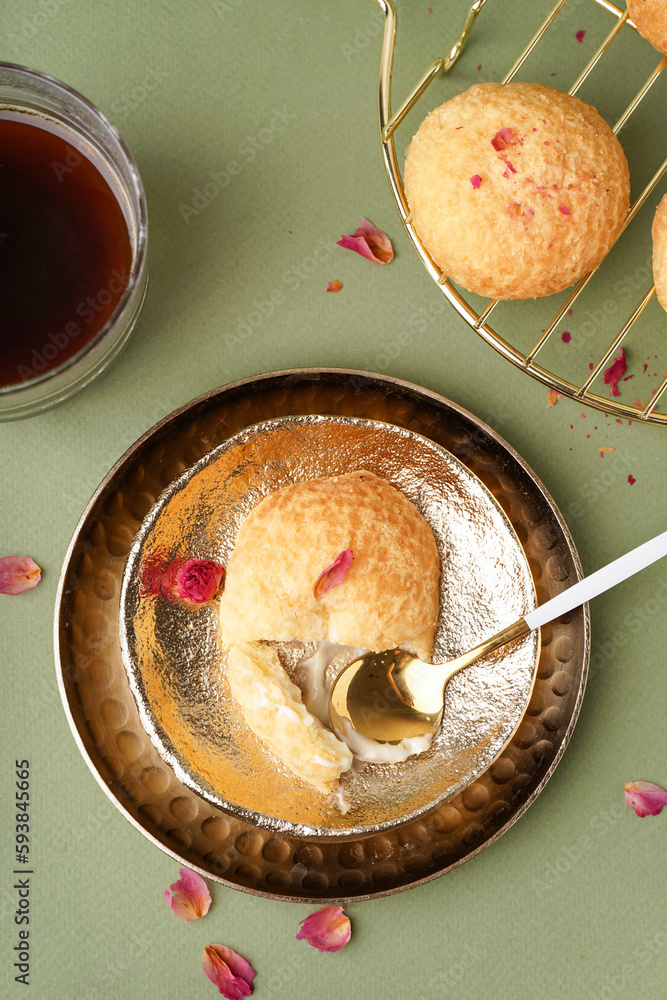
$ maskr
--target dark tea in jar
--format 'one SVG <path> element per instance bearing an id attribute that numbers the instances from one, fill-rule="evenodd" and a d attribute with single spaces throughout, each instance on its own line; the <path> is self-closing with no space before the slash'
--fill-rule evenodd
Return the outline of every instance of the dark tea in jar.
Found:
<path id="1" fill-rule="evenodd" d="M 144 190 L 134 162 L 113 125 L 81 95 L 48 76 L 20 67 L 0 62 L 0 420 L 26 416 L 51 407 L 85 386 L 115 358 L 131 333 L 143 303 L 147 281 L 147 222 Z"/>
<path id="2" fill-rule="evenodd" d="M 127 220 L 109 181 L 92 161 L 63 134 L 38 117 L 4 117 L 0 116 L 0 385 L 5 386 L 33 378 L 65 362 L 89 343 L 113 314 L 128 283 L 133 254 Z"/>

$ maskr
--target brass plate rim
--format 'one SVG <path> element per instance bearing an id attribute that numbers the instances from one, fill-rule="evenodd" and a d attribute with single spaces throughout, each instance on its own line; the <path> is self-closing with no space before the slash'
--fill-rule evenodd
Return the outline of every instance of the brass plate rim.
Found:
<path id="1" fill-rule="evenodd" d="M 70 705 L 68 688 L 73 676 L 67 677 L 61 651 L 63 636 L 67 575 L 78 542 L 92 512 L 122 470 L 141 448 L 167 427 L 186 415 L 193 416 L 214 401 L 221 402 L 240 389 L 268 390 L 272 383 L 287 379 L 300 385 L 308 381 L 337 379 L 358 380 L 364 389 L 387 391 L 393 387 L 418 402 L 443 412 L 456 415 L 508 455 L 530 480 L 545 503 L 561 535 L 576 580 L 583 576 L 576 548 L 562 515 L 544 485 L 513 447 L 483 421 L 458 404 L 437 393 L 406 380 L 355 369 L 334 367 L 285 369 L 247 377 L 210 390 L 168 414 L 142 435 L 125 451 L 103 479 L 83 511 L 66 552 L 59 580 L 55 606 L 54 639 L 57 682 L 70 728 L 81 753 L 97 782 L 119 811 L 150 841 L 175 860 L 222 884 L 263 897 L 292 902 L 347 902 L 383 897 L 427 882 L 459 866 L 495 841 L 515 823 L 541 792 L 562 758 L 576 724 L 584 694 L 590 654 L 590 621 L 587 604 L 581 608 L 582 647 L 581 670 L 574 699 L 557 748 L 549 765 L 523 802 L 519 803 L 504 822 L 479 844 L 445 866 L 422 875 L 408 876 L 398 884 L 362 892 L 291 892 L 255 887 L 211 871 L 184 855 L 185 851 L 175 849 L 153 834 L 147 826 L 136 818 L 100 772 L 80 734 Z M 303 844 L 312 843 L 312 838 L 302 837 Z M 335 836 L 330 838 L 331 844 L 339 841 Z"/>

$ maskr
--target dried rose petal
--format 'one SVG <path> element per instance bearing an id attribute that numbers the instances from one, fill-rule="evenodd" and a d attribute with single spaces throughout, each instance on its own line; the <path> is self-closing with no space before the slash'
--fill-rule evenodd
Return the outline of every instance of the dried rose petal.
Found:
<path id="1" fill-rule="evenodd" d="M 611 395 L 616 396 L 620 396 L 618 384 L 624 375 L 627 369 L 627 362 L 624 350 L 621 348 L 619 357 L 615 358 L 611 366 L 603 372 L 603 382 L 611 386 Z"/>
<path id="2" fill-rule="evenodd" d="M 572 213 L 570 213 L 570 209 L 566 206 L 561 204 L 560 206 L 559 204 L 559 211 L 564 215 L 568 216 Z"/>
<path id="3" fill-rule="evenodd" d="M 211 904 L 211 897 L 206 883 L 203 878 L 196 873 L 186 868 L 181 868 L 179 873 L 181 878 L 169 887 L 174 896 L 170 895 L 169 890 L 165 890 L 165 897 L 175 915 L 184 923 L 206 916 Z"/>
<path id="4" fill-rule="evenodd" d="M 630 783 L 624 787 L 626 805 L 632 806 L 637 815 L 641 817 L 649 815 L 658 815 L 667 803 L 667 791 L 656 784 L 644 781 Z"/>
<path id="5" fill-rule="evenodd" d="M 328 906 L 310 915 L 300 922 L 300 930 L 296 936 L 296 940 L 307 940 L 309 944 L 323 952 L 336 952 L 346 945 L 350 939 L 351 933 L 351 923 L 340 906 Z"/>
<path id="6" fill-rule="evenodd" d="M 353 550 L 349 549 L 341 552 L 336 558 L 333 563 L 322 572 L 316 581 L 314 585 L 313 591 L 315 598 L 319 598 L 335 587 L 343 583 L 353 561 Z"/>
<path id="7" fill-rule="evenodd" d="M 575 33 L 575 37 L 578 42 L 582 43 L 585 35 L 585 31 L 583 30 L 579 30 Z"/>
<path id="8" fill-rule="evenodd" d="M 635 485 L 636 481 L 635 477 L 631 474 L 628 475 L 628 480 L 627 480 L 630 485 Z"/>
<path id="9" fill-rule="evenodd" d="M 343 288 L 343 284 L 337 280 L 333 280 L 328 282 L 327 288 L 327 292 L 333 292 L 331 293 L 339 292 Z"/>
<path id="10" fill-rule="evenodd" d="M 0 594 L 17 595 L 36 586 L 41 580 L 41 568 L 29 557 L 4 556 L 0 558 Z"/>
<path id="11" fill-rule="evenodd" d="M 481 185 L 482 179 L 480 175 L 474 175 L 470 177 L 470 183 L 474 189 L 478 189 Z"/>
<path id="12" fill-rule="evenodd" d="M 220 993 L 229 1000 L 239 1000 L 252 994 L 254 988 L 252 984 L 256 972 L 243 957 L 231 949 L 223 945 L 216 944 L 205 947 L 202 963 L 203 969 L 206 975 L 218 988 Z"/>
<path id="13" fill-rule="evenodd" d="M 362 217 L 361 225 L 352 236 L 344 234 L 337 244 L 345 248 L 353 250 L 370 260 L 382 264 L 387 264 L 393 259 L 394 253 L 392 245 L 387 235 L 367 220 Z"/>
<path id="14" fill-rule="evenodd" d="M 571 341 L 572 337 L 570 332 L 566 331 L 565 330 L 562 334 L 561 338 L 564 343 L 568 343 Z"/>
<path id="15" fill-rule="evenodd" d="M 508 127 L 502 127 L 495 135 L 491 141 L 493 148 L 497 151 L 502 151 L 515 142 L 518 134 Z"/>
<path id="16" fill-rule="evenodd" d="M 547 395 L 547 408 L 555 405 L 562 396 L 562 393 L 560 393 L 555 390 L 551 389 Z"/>
<path id="17" fill-rule="evenodd" d="M 154 596 L 159 596 L 174 599 L 176 575 L 181 564 L 177 559 L 168 560 L 163 552 L 159 549 L 152 552 L 143 559 L 139 571 L 140 582 L 145 593 Z"/>

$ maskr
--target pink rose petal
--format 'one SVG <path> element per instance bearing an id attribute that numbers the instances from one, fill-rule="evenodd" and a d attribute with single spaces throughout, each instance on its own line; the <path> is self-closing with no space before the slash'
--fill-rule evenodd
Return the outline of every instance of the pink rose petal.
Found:
<path id="1" fill-rule="evenodd" d="M 572 337 L 571 333 L 567 331 L 564 331 L 561 336 L 561 338 L 564 343 L 568 343 L 571 341 Z"/>
<path id="2" fill-rule="evenodd" d="M 229 1000 L 239 1000 L 252 994 L 254 988 L 251 982 L 257 973 L 244 958 L 231 949 L 223 945 L 217 944 L 205 947 L 201 965 L 206 975 L 218 988 L 220 993 Z"/>
<path id="3" fill-rule="evenodd" d="M 296 936 L 296 940 L 307 940 L 309 944 L 323 952 L 336 952 L 346 945 L 350 939 L 351 933 L 351 923 L 340 906 L 328 906 L 310 915 L 300 922 L 300 930 Z"/>
<path id="4" fill-rule="evenodd" d="M 370 260 L 382 264 L 387 264 L 393 259 L 394 253 L 392 245 L 387 235 L 367 220 L 362 217 L 360 226 L 353 235 L 343 235 L 337 244 L 345 248 L 353 250 Z"/>
<path id="5" fill-rule="evenodd" d="M 222 565 L 211 560 L 199 559 L 190 559 L 181 565 L 176 574 L 176 595 L 179 600 L 194 605 L 200 605 L 211 601 L 219 591 L 225 571 Z"/>
<path id="6" fill-rule="evenodd" d="M 627 362 L 624 350 L 621 348 L 619 357 L 615 358 L 611 366 L 603 372 L 603 382 L 611 386 L 611 395 L 616 397 L 620 395 L 618 387 L 618 384 L 627 370 Z"/>
<path id="7" fill-rule="evenodd" d="M 637 815 L 641 817 L 649 815 L 658 815 L 667 803 L 667 791 L 658 785 L 643 780 L 627 784 L 624 788 L 626 804 L 632 807 Z"/>
<path id="8" fill-rule="evenodd" d="M 4 594 L 16 596 L 27 590 L 35 587 L 41 580 L 41 568 L 29 557 L 4 556 L 0 558 L 0 594 Z"/>
<path id="9" fill-rule="evenodd" d="M 502 151 L 515 142 L 518 134 L 508 127 L 502 127 L 495 135 L 491 141 L 493 148 L 497 151 Z"/>
<path id="10" fill-rule="evenodd" d="M 567 216 L 571 215 L 569 208 L 567 208 L 567 206 L 561 204 L 560 206 L 559 204 L 559 211 L 563 214 Z"/>
<path id="11" fill-rule="evenodd" d="M 335 293 L 340 291 L 343 287 L 343 284 L 337 280 L 333 280 L 328 282 L 327 288 L 327 292 Z"/>
<path id="12" fill-rule="evenodd" d="M 349 549 L 341 552 L 336 558 L 333 563 L 324 570 L 315 582 L 313 590 L 315 598 L 320 598 L 330 590 L 343 583 L 353 561 L 353 550 Z"/>
<path id="13" fill-rule="evenodd" d="M 580 43 L 582 43 L 585 35 L 585 31 L 583 30 L 578 30 L 575 34 L 575 36 L 576 40 Z"/>
<path id="14" fill-rule="evenodd" d="M 636 481 L 635 477 L 631 474 L 628 475 L 628 480 L 627 480 L 630 485 L 635 485 Z"/>
<path id="15" fill-rule="evenodd" d="M 481 185 L 482 179 L 480 175 L 474 175 L 470 177 L 470 183 L 474 189 L 478 189 Z"/>
<path id="16" fill-rule="evenodd" d="M 169 890 L 165 890 L 165 897 L 175 915 L 184 923 L 206 916 L 211 904 L 211 897 L 206 883 L 203 878 L 196 873 L 186 868 L 181 868 L 179 873 L 181 878 L 169 887 L 173 895 L 170 895 Z"/>

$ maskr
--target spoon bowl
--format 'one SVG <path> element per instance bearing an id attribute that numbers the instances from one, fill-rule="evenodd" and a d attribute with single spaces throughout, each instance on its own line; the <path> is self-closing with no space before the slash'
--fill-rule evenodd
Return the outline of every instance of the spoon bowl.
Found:
<path id="1" fill-rule="evenodd" d="M 487 654 L 510 642 L 515 641 L 609 589 L 667 554 L 667 530 L 580 581 L 535 610 L 455 659 L 439 664 L 426 663 L 407 651 L 397 649 L 366 653 L 349 664 L 334 681 L 329 694 L 329 720 L 333 730 L 345 743 L 356 735 L 382 743 L 397 743 L 415 737 L 434 737 L 443 715 L 445 687 L 452 677 Z"/>

